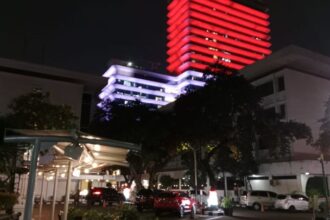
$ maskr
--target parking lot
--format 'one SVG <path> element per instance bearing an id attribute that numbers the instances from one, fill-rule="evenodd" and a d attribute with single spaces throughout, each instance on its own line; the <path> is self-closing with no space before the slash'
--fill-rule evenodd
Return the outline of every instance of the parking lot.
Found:
<path id="1" fill-rule="evenodd" d="M 293 213 L 285 211 L 269 210 L 268 210 L 264 212 L 258 212 L 256 211 L 243 208 L 236 208 L 235 207 L 234 212 L 232 217 L 226 216 L 215 216 L 199 215 L 194 219 L 207 220 L 213 220 L 217 219 L 226 220 L 245 220 L 243 219 L 250 220 L 312 220 L 312 213 L 304 212 L 293 212 Z M 164 214 L 158 219 L 163 220 L 178 219 L 180 218 L 177 218 L 173 215 L 168 214 Z M 189 215 L 184 218 L 186 219 L 190 219 Z"/>
<path id="2" fill-rule="evenodd" d="M 293 212 L 293 213 L 285 211 L 269 210 L 264 212 L 260 212 L 248 209 L 242 208 L 234 208 L 234 212 L 232 217 L 224 216 L 215 216 L 201 215 L 197 215 L 195 219 L 206 220 L 213 220 L 217 219 L 226 220 L 245 220 L 243 219 L 250 220 L 311 220 L 313 215 L 309 212 Z M 35 207 L 34 212 L 34 219 L 46 220 L 50 220 L 50 205 L 45 205 L 42 216 L 43 217 L 39 218 L 38 213 L 38 206 Z M 161 220 L 170 220 L 181 219 L 170 213 L 163 213 L 158 219 Z M 146 211 L 141 214 L 141 219 L 149 219 L 149 220 L 157 218 L 152 211 Z M 190 215 L 186 215 L 184 219 L 190 219 Z M 64 207 L 60 206 L 57 209 L 57 211 Z"/>

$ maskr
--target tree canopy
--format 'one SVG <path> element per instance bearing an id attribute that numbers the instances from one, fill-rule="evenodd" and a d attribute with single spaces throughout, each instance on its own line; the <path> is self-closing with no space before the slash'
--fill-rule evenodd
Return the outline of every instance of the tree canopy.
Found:
<path id="1" fill-rule="evenodd" d="M 27 170 L 22 167 L 16 167 L 17 163 L 22 160 L 22 155 L 26 149 L 20 150 L 15 146 L 3 143 L 4 132 L 5 128 L 28 129 L 71 129 L 76 127 L 77 118 L 74 114 L 69 106 L 63 105 L 55 105 L 50 103 L 49 93 L 43 93 L 39 91 L 33 91 L 33 92 L 14 98 L 8 107 L 10 111 L 9 114 L 0 117 L 0 133 L 1 137 L 0 146 L 0 164 L 0 173 L 3 174 L 3 179 L 0 183 L 6 187 L 8 191 L 13 191 L 14 179 L 16 173 L 20 173 Z"/>
<path id="2" fill-rule="evenodd" d="M 148 173 L 151 186 L 155 184 L 156 179 L 155 174 L 160 171 L 175 153 L 175 149 L 172 144 L 174 140 L 172 130 L 173 132 L 173 122 L 171 114 L 164 112 L 156 111 L 138 102 L 133 103 L 130 105 L 123 105 L 113 102 L 115 103 L 103 102 L 104 109 L 96 117 L 91 127 L 91 132 L 107 137 L 135 143 L 141 145 L 141 152 L 130 152 L 127 157 L 132 174 L 138 187 L 141 188 L 141 178 L 143 174 Z"/>
<path id="3" fill-rule="evenodd" d="M 177 126 L 181 141 L 202 152 L 199 159 L 201 164 L 201 171 L 206 172 L 212 182 L 214 182 L 215 172 L 220 171 L 227 171 L 240 176 L 251 174 L 257 171 L 257 159 L 255 153 L 261 140 L 270 151 L 272 156 L 278 157 L 289 153 L 291 144 L 296 139 L 306 138 L 309 142 L 311 139 L 311 133 L 309 128 L 305 125 L 297 122 L 281 120 L 276 114 L 272 115 L 266 114 L 261 105 L 261 98 L 256 89 L 242 76 L 235 74 L 220 74 L 210 78 L 207 82 L 207 86 L 182 96 L 175 103 L 174 110 L 176 117 Z"/>
<path id="4" fill-rule="evenodd" d="M 6 122 L 8 127 L 14 128 L 27 129 L 38 129 L 42 130 L 51 129 L 71 129 L 76 127 L 77 123 L 77 118 L 72 111 L 71 107 L 67 105 L 55 105 L 50 102 L 50 94 L 39 91 L 33 91 L 33 92 L 20 96 L 16 98 L 12 101 L 8 107 L 10 112 L 6 117 Z"/>

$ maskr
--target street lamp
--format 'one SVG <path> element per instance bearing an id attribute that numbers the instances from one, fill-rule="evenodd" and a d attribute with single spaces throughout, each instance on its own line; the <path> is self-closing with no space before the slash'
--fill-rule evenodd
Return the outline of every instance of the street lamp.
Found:
<path id="1" fill-rule="evenodd" d="M 195 199 L 197 199 L 197 160 L 196 149 L 192 147 L 189 144 L 185 145 L 193 151 L 194 163 L 194 177 L 195 193 Z"/>
<path id="2" fill-rule="evenodd" d="M 329 214 L 329 206 L 328 191 L 327 182 L 325 174 L 324 165 L 324 157 L 322 152 L 320 156 L 318 159 L 320 161 L 322 169 L 323 184 L 323 188 L 325 195 L 326 201 L 326 205 L 325 210 L 327 217 Z"/>

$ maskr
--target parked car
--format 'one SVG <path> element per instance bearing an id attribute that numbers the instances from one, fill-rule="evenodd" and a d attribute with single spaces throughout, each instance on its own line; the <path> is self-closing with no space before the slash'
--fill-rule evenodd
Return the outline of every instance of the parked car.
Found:
<path id="1" fill-rule="evenodd" d="M 306 211 L 309 210 L 309 200 L 306 196 L 298 194 L 293 194 L 289 195 L 278 195 L 276 200 L 274 204 L 274 207 L 277 209 L 281 209 L 293 211 L 296 210 Z"/>
<path id="2" fill-rule="evenodd" d="M 90 205 L 101 205 L 105 202 L 109 205 L 111 205 L 113 203 L 120 203 L 124 201 L 125 199 L 126 198 L 122 195 L 124 194 L 118 193 L 116 189 L 110 188 L 96 187 L 91 189 L 87 197 L 87 204 Z"/>
<path id="3" fill-rule="evenodd" d="M 162 192 L 161 190 L 142 189 L 141 189 L 137 194 L 136 196 L 135 203 L 136 206 L 138 211 L 142 212 L 145 209 L 153 209 L 154 205 L 154 199 L 158 194 Z"/>
<path id="4" fill-rule="evenodd" d="M 154 200 L 154 206 L 155 212 L 157 216 L 162 212 L 175 212 L 180 218 L 184 217 L 184 214 L 189 213 L 193 216 L 196 214 L 196 203 L 195 199 L 189 197 L 187 193 L 179 191 L 178 192 L 168 191 L 164 191 L 159 194 Z"/>
<path id="5" fill-rule="evenodd" d="M 254 191 L 245 192 L 240 198 L 240 205 L 246 207 L 252 208 L 255 210 L 260 210 L 261 208 L 261 206 L 272 207 L 273 207 L 275 201 L 277 196 L 277 194 L 271 191 L 254 190 Z"/>

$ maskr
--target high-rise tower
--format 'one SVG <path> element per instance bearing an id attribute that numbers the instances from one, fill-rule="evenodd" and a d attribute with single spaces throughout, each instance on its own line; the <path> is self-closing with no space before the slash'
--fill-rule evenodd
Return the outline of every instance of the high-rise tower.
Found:
<path id="1" fill-rule="evenodd" d="M 270 47 L 269 36 L 270 31 L 267 11 L 267 7 L 262 4 L 262 0 L 173 0 L 168 6 L 168 45 L 167 58 L 168 65 L 167 70 L 172 73 L 180 74 L 188 70 L 194 70 L 203 71 L 211 65 L 217 63 L 232 69 L 240 70 L 246 66 L 254 63 L 255 61 L 260 60 L 271 53 Z"/>

